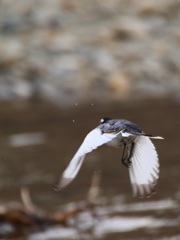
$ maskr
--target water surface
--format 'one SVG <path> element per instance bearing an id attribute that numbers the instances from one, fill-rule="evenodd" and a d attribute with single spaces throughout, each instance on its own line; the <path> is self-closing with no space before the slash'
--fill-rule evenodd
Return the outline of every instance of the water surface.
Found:
<path id="1" fill-rule="evenodd" d="M 179 146 L 180 120 L 180 109 L 178 103 L 169 99 L 127 103 L 118 103 L 106 105 L 98 105 L 90 103 L 83 107 L 75 103 L 71 109 L 63 110 L 47 104 L 40 103 L 36 104 L 16 105 L 10 103 L 0 104 L 0 150 L 0 204 L 20 200 L 20 190 L 22 186 L 28 187 L 34 202 L 41 208 L 50 213 L 64 209 L 64 204 L 78 202 L 86 198 L 94 172 L 101 176 L 101 197 L 98 204 L 93 208 L 94 216 L 90 209 L 78 215 L 76 219 L 77 225 L 69 224 L 69 228 L 61 229 L 46 229 L 45 235 L 30 235 L 29 239 L 53 239 L 49 232 L 53 232 L 60 240 L 66 232 L 64 239 L 81 239 L 88 239 L 88 236 L 105 239 L 172 239 L 180 239 L 180 212 L 179 208 L 180 198 L 180 150 Z M 97 126 L 99 119 L 105 116 L 128 119 L 138 124 L 146 133 L 163 136 L 166 140 L 154 140 L 160 159 L 160 178 L 156 189 L 157 193 L 149 199 L 132 198 L 131 188 L 127 169 L 120 163 L 122 149 L 114 149 L 104 146 L 88 155 L 79 174 L 72 184 L 62 191 L 56 192 L 53 188 L 58 181 L 59 177 L 86 135 L 90 130 Z M 85 227 L 88 223 L 90 227 Z"/>

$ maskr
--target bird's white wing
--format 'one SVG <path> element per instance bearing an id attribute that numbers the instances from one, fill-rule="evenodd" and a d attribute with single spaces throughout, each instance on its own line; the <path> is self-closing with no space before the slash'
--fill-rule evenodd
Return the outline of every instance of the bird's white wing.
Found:
<path id="1" fill-rule="evenodd" d="M 130 178 L 132 186 L 134 196 L 138 195 L 138 194 L 143 197 L 144 196 L 150 196 L 154 191 L 154 187 L 157 182 L 157 180 L 159 177 L 159 165 L 158 156 L 155 148 L 153 144 L 149 138 L 144 136 L 139 136 L 135 138 L 135 144 L 132 157 L 131 159 L 132 163 L 129 169 Z"/>
<path id="2" fill-rule="evenodd" d="M 79 171 L 85 157 L 85 155 L 98 147 L 110 141 L 118 135 L 120 133 L 104 133 L 102 134 L 101 130 L 97 128 L 96 128 L 90 132 L 86 137 L 78 150 L 67 167 L 63 173 L 59 183 L 58 188 L 61 189 L 67 186 L 76 176 Z"/>

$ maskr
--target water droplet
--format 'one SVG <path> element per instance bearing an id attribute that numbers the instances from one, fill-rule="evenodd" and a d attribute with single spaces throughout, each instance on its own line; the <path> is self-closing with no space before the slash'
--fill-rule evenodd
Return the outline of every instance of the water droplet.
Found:
<path id="1" fill-rule="evenodd" d="M 75 121 L 73 118 L 72 122 L 74 123 Z"/>

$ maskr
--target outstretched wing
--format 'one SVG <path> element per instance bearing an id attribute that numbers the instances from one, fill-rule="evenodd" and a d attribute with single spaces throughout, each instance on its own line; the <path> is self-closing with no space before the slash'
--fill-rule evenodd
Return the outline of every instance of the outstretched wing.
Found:
<path id="1" fill-rule="evenodd" d="M 130 178 L 132 186 L 134 196 L 138 195 L 138 194 L 143 197 L 144 196 L 150 196 L 154 191 L 154 187 L 157 182 L 157 180 L 159 177 L 159 165 L 158 156 L 155 148 L 153 144 L 149 138 L 145 136 L 139 136 L 135 138 L 135 144 L 132 157 L 131 159 L 132 163 L 129 169 Z"/>
<path id="2" fill-rule="evenodd" d="M 58 189 L 61 189 L 67 186 L 76 176 L 79 171 L 85 157 L 85 155 L 98 147 L 110 141 L 118 135 L 120 133 L 104 133 L 102 134 L 101 130 L 98 128 L 96 128 L 90 132 L 86 137 L 78 150 L 67 167 L 63 173 L 58 186 Z"/>

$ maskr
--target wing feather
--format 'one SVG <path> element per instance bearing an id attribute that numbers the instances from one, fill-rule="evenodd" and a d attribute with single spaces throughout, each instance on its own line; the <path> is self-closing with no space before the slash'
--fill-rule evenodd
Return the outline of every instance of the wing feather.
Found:
<path id="1" fill-rule="evenodd" d="M 65 187 L 75 178 L 78 173 L 83 162 L 86 154 L 90 152 L 100 146 L 108 142 L 109 142 L 119 134 L 120 133 L 104 133 L 102 134 L 101 130 L 98 128 L 96 128 L 90 132 L 86 137 L 78 150 L 63 173 L 59 183 L 58 185 L 58 189 L 61 189 Z"/>
<path id="2" fill-rule="evenodd" d="M 139 194 L 141 195 L 139 196 L 151 195 L 154 191 L 154 185 L 156 184 L 157 180 L 159 177 L 159 165 L 158 156 L 155 148 L 153 144 L 149 138 L 145 136 L 139 136 L 135 138 L 135 145 L 133 155 L 131 159 L 132 163 L 131 167 L 129 168 L 130 180 L 132 185 L 133 193 L 135 196 Z"/>

